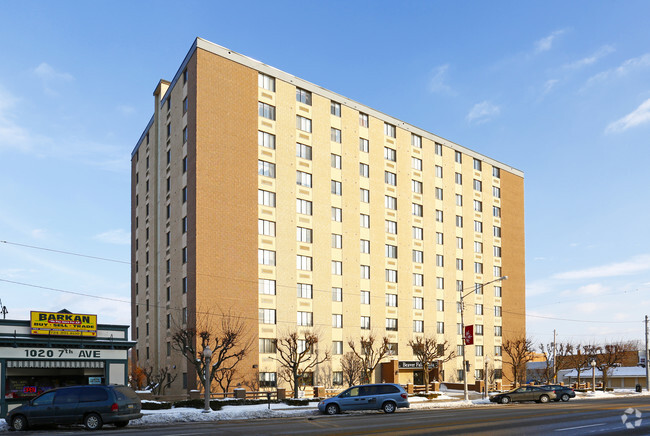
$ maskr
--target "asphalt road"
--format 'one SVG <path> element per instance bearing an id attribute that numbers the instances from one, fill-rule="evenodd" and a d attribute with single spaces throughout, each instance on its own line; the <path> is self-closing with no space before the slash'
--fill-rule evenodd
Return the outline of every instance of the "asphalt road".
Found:
<path id="1" fill-rule="evenodd" d="M 560 436 L 577 435 L 650 435 L 650 399 L 646 397 L 623 397 L 612 399 L 584 400 L 545 404 L 528 403 L 503 405 L 488 405 L 476 407 L 451 409 L 407 410 L 401 409 L 390 416 L 381 412 L 355 412 L 334 416 L 315 415 L 307 417 L 222 421 L 206 423 L 171 423 L 166 425 L 127 427 L 122 429 L 106 426 L 104 430 L 92 433 L 97 435 L 136 436 L 146 435 L 165 436 L 169 435 L 190 436 L 223 434 L 234 435 L 371 435 L 406 435 L 429 434 L 461 435 L 556 435 Z M 48 435 L 77 434 L 84 431 L 81 427 L 47 430 Z M 639 410 L 641 418 L 637 418 L 636 412 L 626 415 L 626 420 L 633 428 L 627 428 L 622 418 L 627 409 Z M 43 430 L 24 434 L 44 434 Z"/>

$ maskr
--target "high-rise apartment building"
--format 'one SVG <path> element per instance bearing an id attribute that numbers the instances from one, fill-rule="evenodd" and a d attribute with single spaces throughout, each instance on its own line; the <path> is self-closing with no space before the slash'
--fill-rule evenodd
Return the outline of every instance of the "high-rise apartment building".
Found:
<path id="1" fill-rule="evenodd" d="M 241 378 L 260 380 L 261 386 L 280 385 L 272 340 L 296 329 L 314 329 L 320 336 L 319 346 L 332 350 L 332 360 L 314 371 L 314 384 L 341 383 L 341 356 L 349 350 L 347 341 L 371 334 L 389 337 L 392 355 L 384 361 L 398 360 L 393 380 L 403 383 L 421 380 L 408 341 L 421 334 L 448 341 L 454 353 L 461 344 L 460 289 L 465 292 L 464 324 L 474 326 L 475 345 L 467 346 L 468 382 L 482 377 L 485 360 L 491 359 L 490 367 L 501 368 L 501 343 L 509 336 L 525 333 L 524 205 L 523 172 L 306 81 L 202 39 L 197 38 L 171 82 L 161 80 L 155 90 L 154 114 L 132 153 L 132 314 L 137 363 L 142 367 L 167 368 L 179 375 L 167 392 L 178 393 L 197 388 L 196 374 L 171 346 L 171 337 L 177 327 L 192 327 L 206 319 L 206 314 L 235 313 L 243 320 L 255 346 L 239 367 Z M 438 376 L 449 382 L 462 380 L 462 358 L 446 362 Z M 510 279 L 471 289 L 505 275 Z"/>

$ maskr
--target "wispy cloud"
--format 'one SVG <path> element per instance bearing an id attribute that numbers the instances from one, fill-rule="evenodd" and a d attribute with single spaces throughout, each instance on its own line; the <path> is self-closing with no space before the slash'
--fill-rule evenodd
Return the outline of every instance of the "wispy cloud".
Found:
<path id="1" fill-rule="evenodd" d="M 563 30 L 556 30 L 547 36 L 542 38 L 535 42 L 535 52 L 538 53 L 548 51 L 551 49 L 556 39 L 567 31 Z"/>
<path id="2" fill-rule="evenodd" d="M 445 64 L 435 68 L 432 73 L 432 76 L 429 82 L 429 91 L 434 93 L 447 94 L 453 94 L 453 91 L 450 86 L 446 83 L 447 79 L 447 73 L 449 69 L 449 64 Z"/>
<path id="3" fill-rule="evenodd" d="M 93 236 L 93 239 L 106 243 L 113 244 L 122 245 L 126 245 L 130 244 L 131 238 L 130 233 L 125 231 L 124 229 L 113 229 Z"/>
<path id="4" fill-rule="evenodd" d="M 122 115 L 127 116 L 131 115 L 135 113 L 135 108 L 131 106 L 127 105 L 119 105 L 117 108 L 117 109 Z"/>
<path id="5" fill-rule="evenodd" d="M 26 151 L 30 149 L 31 145 L 34 140 L 33 136 L 16 122 L 12 114 L 19 100 L 8 91 L 0 86 L 0 152 L 4 149 L 18 149 L 22 151 Z"/>
<path id="6" fill-rule="evenodd" d="M 44 62 L 34 68 L 33 73 L 41 80 L 45 92 L 52 96 L 57 96 L 58 92 L 56 88 L 59 88 L 62 84 L 73 81 L 74 77 L 68 73 L 56 71 L 53 67 Z"/>
<path id="7" fill-rule="evenodd" d="M 559 273 L 552 276 L 553 279 L 573 280 L 590 279 L 608 277 L 616 277 L 634 274 L 650 270 L 650 255 L 640 255 L 623 262 L 618 262 L 579 270 L 569 271 L 563 273 Z"/>
<path id="8" fill-rule="evenodd" d="M 483 101 L 474 105 L 466 117 L 467 121 L 471 123 L 477 124 L 481 124 L 491 120 L 496 117 L 500 114 L 500 107 L 491 103 L 487 101 Z"/>
<path id="9" fill-rule="evenodd" d="M 589 78 L 584 86 L 587 87 L 615 78 L 623 77 L 635 71 L 650 67 L 650 53 L 647 53 L 638 57 L 632 58 L 625 61 L 618 67 L 601 72 Z"/>
<path id="10" fill-rule="evenodd" d="M 595 63 L 602 58 L 611 53 L 615 51 L 614 47 L 610 45 L 605 45 L 597 50 L 596 52 L 591 55 L 575 61 L 564 65 L 564 68 L 569 69 L 577 69 L 591 65 Z"/>
<path id="11" fill-rule="evenodd" d="M 542 92 L 542 95 L 545 95 L 549 93 L 555 86 L 560 81 L 557 79 L 548 79 L 544 84 Z"/>
<path id="12" fill-rule="evenodd" d="M 650 98 L 639 105 L 635 110 L 621 118 L 609 124 L 605 130 L 606 133 L 615 133 L 622 132 L 631 128 L 650 122 Z"/>

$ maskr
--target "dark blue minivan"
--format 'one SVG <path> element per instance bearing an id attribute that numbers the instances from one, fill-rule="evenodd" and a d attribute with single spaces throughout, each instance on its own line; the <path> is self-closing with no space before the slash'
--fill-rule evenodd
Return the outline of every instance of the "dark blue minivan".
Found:
<path id="1" fill-rule="evenodd" d="M 386 413 L 392 413 L 398 408 L 409 408 L 408 395 L 402 386 L 395 384 L 384 383 L 382 384 L 373 384 L 354 386 L 349 388 L 336 396 L 320 401 L 318 407 L 320 412 L 332 415 L 348 410 L 382 410 Z"/>

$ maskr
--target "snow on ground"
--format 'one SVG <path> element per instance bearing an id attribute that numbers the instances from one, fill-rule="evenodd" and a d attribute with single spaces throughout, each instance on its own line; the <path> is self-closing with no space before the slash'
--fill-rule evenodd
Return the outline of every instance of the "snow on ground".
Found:
<path id="1" fill-rule="evenodd" d="M 130 421 L 129 426 L 164 424 L 178 422 L 193 422 L 282 417 L 309 416 L 318 414 L 317 402 L 310 402 L 308 406 L 290 406 L 283 403 L 271 404 L 270 410 L 266 404 L 235 406 L 224 406 L 221 410 L 204 413 L 201 409 L 185 408 L 179 408 L 159 410 L 142 410 L 144 415 L 141 419 Z M 408 398 L 412 409 L 420 410 L 425 409 L 438 409 L 468 407 L 485 407 L 491 405 L 489 399 L 475 399 L 466 401 L 462 400 L 463 391 L 450 391 L 444 392 L 436 392 L 439 396 L 431 400 L 415 396 Z M 633 389 L 627 390 L 616 390 L 615 393 L 598 391 L 594 393 L 590 392 L 579 393 L 570 401 L 606 398 L 617 396 L 650 396 L 650 392 L 637 393 Z M 8 426 L 4 419 L 0 419 L 0 432 L 9 430 Z M 367 413 L 365 410 L 358 413 Z"/>

